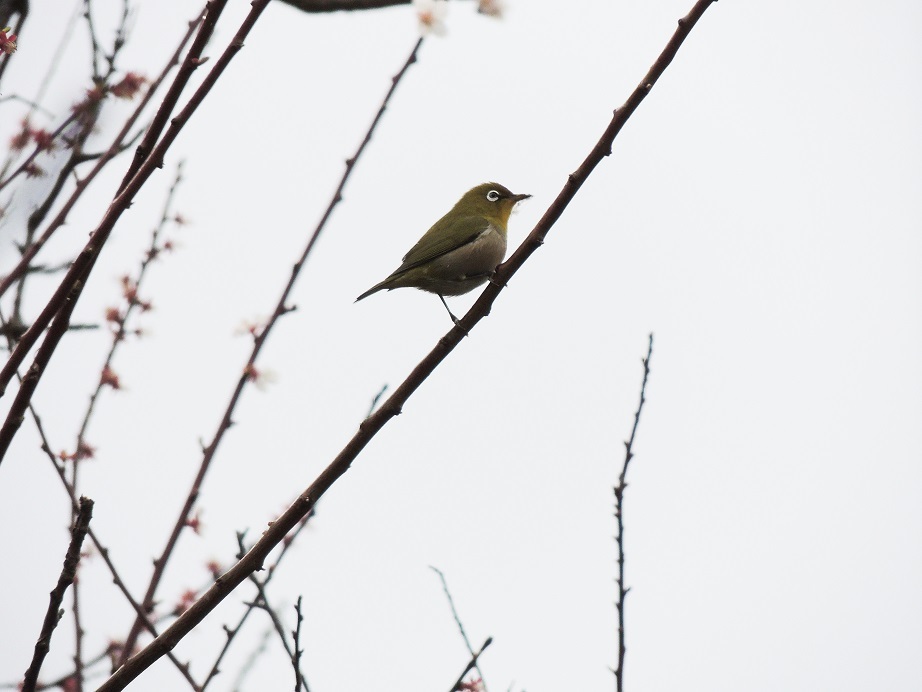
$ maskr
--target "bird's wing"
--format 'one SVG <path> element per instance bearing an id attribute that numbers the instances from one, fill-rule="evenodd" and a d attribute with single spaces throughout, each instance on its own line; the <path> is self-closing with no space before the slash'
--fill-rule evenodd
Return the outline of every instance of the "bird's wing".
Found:
<path id="1" fill-rule="evenodd" d="M 440 219 L 410 250 L 404 257 L 402 265 L 393 273 L 397 274 L 427 263 L 440 256 L 471 243 L 489 227 L 489 221 L 483 217 L 469 216 L 450 220 Z"/>

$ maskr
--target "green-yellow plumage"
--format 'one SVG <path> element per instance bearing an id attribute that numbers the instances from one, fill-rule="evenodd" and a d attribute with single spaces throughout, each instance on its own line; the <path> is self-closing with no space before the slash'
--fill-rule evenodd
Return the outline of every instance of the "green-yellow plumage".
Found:
<path id="1" fill-rule="evenodd" d="M 485 283 L 505 257 L 507 225 L 511 211 L 518 202 L 531 196 L 527 194 L 513 194 L 504 186 L 494 183 L 485 183 L 468 191 L 451 210 L 431 227 L 404 257 L 401 266 L 385 279 L 359 296 L 357 301 L 379 291 L 405 287 L 413 287 L 443 296 L 464 294 Z"/>

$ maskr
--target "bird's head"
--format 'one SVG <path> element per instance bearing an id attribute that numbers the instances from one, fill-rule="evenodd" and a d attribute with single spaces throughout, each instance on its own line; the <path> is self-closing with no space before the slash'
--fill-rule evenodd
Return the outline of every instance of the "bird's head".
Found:
<path id="1" fill-rule="evenodd" d="M 530 197 L 530 194 L 515 194 L 505 187 L 497 183 L 490 182 L 479 185 L 468 191 L 456 204 L 451 213 L 461 216 L 483 216 L 491 222 L 505 230 L 511 212 L 517 203 Z"/>

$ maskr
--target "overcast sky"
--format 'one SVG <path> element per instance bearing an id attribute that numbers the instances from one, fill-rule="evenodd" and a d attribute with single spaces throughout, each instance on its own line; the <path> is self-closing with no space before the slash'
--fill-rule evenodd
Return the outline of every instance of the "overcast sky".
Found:
<path id="1" fill-rule="evenodd" d="M 616 656 L 613 491 L 636 406 L 649 332 L 655 333 L 652 369 L 627 490 L 627 689 L 726 692 L 918 690 L 922 616 L 922 6 L 912 0 L 723 2 L 712 6 L 569 208 L 481 322 L 326 495 L 268 591 L 293 626 L 291 603 L 304 595 L 303 665 L 313 692 L 448 690 L 469 659 L 431 564 L 444 572 L 472 643 L 495 638 L 481 662 L 490 691 L 612 690 Z M 502 21 L 475 14 L 472 2 L 452 2 L 445 37 L 428 37 L 400 86 L 292 295 L 298 309 L 280 321 L 258 363 L 276 378 L 261 391 L 249 387 L 202 490 L 202 535 L 184 534 L 159 595 L 166 611 L 184 590 L 208 583 L 207 560 L 232 563 L 239 529 L 253 540 L 348 442 L 382 385 L 394 389 L 452 325 L 436 296 L 403 288 L 353 304 L 354 297 L 389 274 L 418 237 L 470 187 L 489 180 L 531 195 L 509 222 L 510 248 L 520 244 L 662 49 L 692 2 L 510 1 Z M 93 525 L 138 599 L 164 542 L 250 350 L 239 325 L 269 314 L 353 152 L 419 34 L 412 7 L 322 16 L 274 3 L 116 230 L 77 309 L 76 321 L 99 323 L 119 295 L 118 276 L 136 269 L 180 159 L 187 163 L 175 206 L 190 223 L 167 232 L 179 249 L 152 267 L 144 294 L 156 307 L 137 322 L 149 335 L 125 345 L 114 366 L 125 388 L 104 392 L 88 439 L 98 453 L 84 468 L 81 491 L 97 501 Z M 26 668 L 67 543 L 68 501 L 27 420 L 0 468 L 0 539 L 5 557 L 0 582 L 0 682 L 16 682 Z M 110 338 L 105 328 L 67 335 L 34 399 L 55 449 L 70 449 Z M 121 67 L 153 75 L 162 67 L 199 2 L 138 2 Z M 2 91 L 33 98 L 72 12 L 35 2 Z M 95 654 L 128 629 L 133 616 L 97 556 L 81 571 L 86 650 Z M 99 220 L 129 161 L 126 154 L 99 180 L 41 259 L 70 260 Z M 253 589 L 244 585 L 175 650 L 201 678 Z M 86 28 L 79 22 L 43 104 L 59 122 L 87 85 Z M 241 690 L 290 690 L 292 670 L 272 638 Z M 11 267 L 22 216 L 41 182 L 20 192 L 0 233 L 0 262 Z M 269 623 L 258 613 L 214 689 L 228 689 Z M 67 672 L 73 640 L 69 600 L 42 677 Z M 161 661 L 131 687 L 138 690 L 184 689 L 174 667 Z M 216 58 L 250 5 L 233 0 L 208 54 Z M 109 39 L 118 3 L 98 1 L 98 34 Z M 0 142 L 16 132 L 21 111 L 2 103 Z M 114 106 L 100 126 L 100 144 L 119 127 L 127 106 Z M 26 303 L 34 315 L 55 284 L 37 282 Z M 480 291 L 449 301 L 460 316 Z"/>

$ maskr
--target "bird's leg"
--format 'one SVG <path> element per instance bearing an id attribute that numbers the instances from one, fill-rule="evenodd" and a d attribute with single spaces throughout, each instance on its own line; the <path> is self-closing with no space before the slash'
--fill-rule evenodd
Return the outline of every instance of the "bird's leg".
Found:
<path id="1" fill-rule="evenodd" d="M 452 313 L 446 302 L 444 298 L 441 294 L 437 294 L 442 302 L 455 326 L 461 328 L 460 324 L 460 320 Z M 465 330 L 465 336 L 467 333 Z"/>

